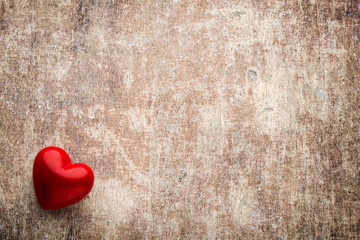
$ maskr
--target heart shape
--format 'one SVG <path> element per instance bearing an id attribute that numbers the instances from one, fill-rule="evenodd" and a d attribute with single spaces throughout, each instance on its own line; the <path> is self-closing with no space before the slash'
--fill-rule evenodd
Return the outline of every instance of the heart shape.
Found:
<path id="1" fill-rule="evenodd" d="M 72 205 L 78 202 L 88 195 L 92 188 L 94 183 L 94 174 L 90 167 L 82 163 L 72 163 L 70 158 L 66 152 L 62 149 L 57 147 L 51 146 L 43 149 L 38 153 L 35 159 L 33 169 L 33 182 L 36 196 L 40 205 L 43 209 L 50 210 L 62 208 Z"/>

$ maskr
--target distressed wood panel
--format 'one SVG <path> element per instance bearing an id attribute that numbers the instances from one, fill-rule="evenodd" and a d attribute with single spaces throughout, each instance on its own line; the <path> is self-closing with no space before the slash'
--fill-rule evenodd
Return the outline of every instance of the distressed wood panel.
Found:
<path id="1" fill-rule="evenodd" d="M 331 0 L 247 1 L 110 1 L 100 0 L 76 1 L 0 0 L 0 172 L 0 239 L 277 239 L 359 239 L 360 224 L 359 201 L 360 95 L 359 40 L 360 2 Z M 39 150 L 50 144 L 64 148 L 75 162 L 84 162 L 93 168 L 96 180 L 92 193 L 79 204 L 57 211 L 44 211 L 37 205 L 31 179 L 33 159 Z"/>

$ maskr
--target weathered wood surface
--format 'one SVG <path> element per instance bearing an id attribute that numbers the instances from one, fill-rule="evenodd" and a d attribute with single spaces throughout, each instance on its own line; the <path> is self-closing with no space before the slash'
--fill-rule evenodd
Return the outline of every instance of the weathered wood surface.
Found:
<path id="1" fill-rule="evenodd" d="M 360 69 L 359 64 L 360 46 L 359 41 L 360 1 L 302 1 L 222 1 L 114 1 L 56 1 L 2 0 L 0 4 L 0 172 L 0 239 L 7 239 L 240 239 L 330 239 L 360 239 L 359 169 Z M 80 203 L 62 210 L 44 211 L 37 204 L 32 185 L 32 166 L 35 155 L 42 147 L 53 145 L 64 148 L 75 162 L 84 162 L 93 168 L 96 179 L 93 192 Z"/>

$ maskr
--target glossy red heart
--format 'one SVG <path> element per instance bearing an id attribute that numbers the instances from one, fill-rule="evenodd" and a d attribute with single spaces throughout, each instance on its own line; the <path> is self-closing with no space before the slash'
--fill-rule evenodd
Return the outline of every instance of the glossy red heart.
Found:
<path id="1" fill-rule="evenodd" d="M 41 150 L 36 156 L 33 168 L 33 182 L 36 196 L 41 207 L 47 210 L 57 209 L 66 207 L 76 203 L 83 199 L 92 189 L 94 181 L 94 174 L 90 167 L 81 163 L 72 163 L 69 156 L 63 149 L 51 146 L 53 147 L 47 147 Z"/>

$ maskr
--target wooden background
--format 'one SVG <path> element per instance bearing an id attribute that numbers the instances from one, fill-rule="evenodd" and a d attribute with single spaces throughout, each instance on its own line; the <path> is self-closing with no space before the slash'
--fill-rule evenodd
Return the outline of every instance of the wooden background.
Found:
<path id="1" fill-rule="evenodd" d="M 98 0 L 80 1 L 0 0 L 0 239 L 290 239 L 360 239 L 360 189 L 359 184 L 360 102 L 360 2 L 355 0 L 226 1 L 222 0 L 124 1 Z M 88 197 L 76 205 L 56 211 L 43 211 L 37 203 L 32 186 L 32 165 L 37 152 L 45 146 L 59 146 L 67 151 L 74 162 L 84 162 L 93 168 L 96 180 L 93 190 Z"/>

